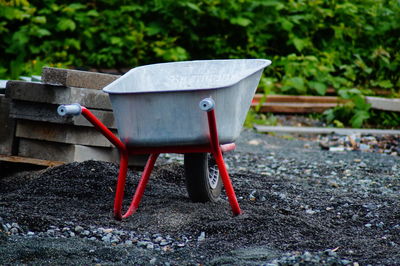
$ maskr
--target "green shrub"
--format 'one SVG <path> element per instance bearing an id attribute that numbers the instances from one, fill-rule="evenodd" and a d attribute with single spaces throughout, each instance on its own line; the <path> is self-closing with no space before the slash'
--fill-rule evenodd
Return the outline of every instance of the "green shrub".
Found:
<path id="1" fill-rule="evenodd" d="M 400 86 L 400 2 L 396 0 L 199 0 L 135 0 L 62 1 L 48 0 L 38 1 L 18 0 L 8 1 L 0 0 L 0 29 L 1 37 L 0 78 L 13 78 L 27 74 L 39 74 L 42 65 L 73 67 L 84 69 L 101 68 L 123 69 L 156 62 L 201 59 L 230 58 L 271 58 L 274 64 L 266 70 L 266 75 L 279 85 L 268 89 L 275 93 L 319 95 L 325 95 L 328 87 L 333 87 L 338 91 L 356 88 L 364 93 L 374 93 L 364 88 L 382 88 L 396 95 Z"/>

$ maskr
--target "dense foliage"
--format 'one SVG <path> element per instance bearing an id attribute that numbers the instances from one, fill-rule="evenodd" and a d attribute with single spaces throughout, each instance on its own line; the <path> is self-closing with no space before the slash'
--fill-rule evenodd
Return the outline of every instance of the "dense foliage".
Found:
<path id="1" fill-rule="evenodd" d="M 42 65 L 49 65 L 84 68 L 124 68 L 156 62 L 198 59 L 233 58 L 269 58 L 274 63 L 267 71 L 267 78 L 262 79 L 262 86 L 267 93 L 274 92 L 278 93 L 324 95 L 328 87 L 333 87 L 341 95 L 356 101 L 348 108 L 352 126 L 360 126 L 369 116 L 369 108 L 363 101 L 363 95 L 374 92 L 366 89 L 376 87 L 391 91 L 394 96 L 400 86 L 400 2 L 396 0 L 180 0 L 153 0 L 119 1 L 115 0 L 75 1 L 62 1 L 48 0 L 36 1 L 18 0 L 8 1 L 0 0 L 0 27 L 1 39 L 0 78 L 15 78 L 22 74 L 40 73 Z M 337 117 L 340 108 L 327 114 L 328 118 Z"/>

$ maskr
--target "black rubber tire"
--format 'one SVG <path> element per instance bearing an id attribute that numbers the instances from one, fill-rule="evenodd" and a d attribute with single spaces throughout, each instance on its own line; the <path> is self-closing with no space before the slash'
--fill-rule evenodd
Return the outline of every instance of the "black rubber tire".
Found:
<path id="1" fill-rule="evenodd" d="M 221 178 L 219 174 L 218 168 L 212 156 L 207 153 L 188 153 L 184 155 L 184 164 L 186 184 L 187 189 L 189 197 L 193 202 L 207 202 L 209 201 L 214 202 L 218 200 L 221 193 L 222 186 L 222 182 Z M 210 171 L 213 174 L 210 182 Z"/>

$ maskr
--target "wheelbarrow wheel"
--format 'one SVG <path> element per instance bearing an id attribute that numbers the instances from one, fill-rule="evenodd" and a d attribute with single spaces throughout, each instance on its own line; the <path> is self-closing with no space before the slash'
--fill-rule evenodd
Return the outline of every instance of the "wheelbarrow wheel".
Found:
<path id="1" fill-rule="evenodd" d="M 210 201 L 214 202 L 218 199 L 221 193 L 222 185 L 222 181 L 219 172 L 218 167 L 213 157 L 207 153 L 189 153 L 184 155 L 184 164 L 186 184 L 187 189 L 190 199 L 194 202 L 206 202 Z"/>

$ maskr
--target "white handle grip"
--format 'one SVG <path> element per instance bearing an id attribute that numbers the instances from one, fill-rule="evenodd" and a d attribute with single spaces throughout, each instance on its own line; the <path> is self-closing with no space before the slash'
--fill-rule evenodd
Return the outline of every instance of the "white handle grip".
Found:
<path id="1" fill-rule="evenodd" d="M 214 109 L 215 103 L 213 99 L 211 98 L 206 98 L 201 101 L 200 100 L 199 106 L 202 111 L 204 111 L 208 112 Z"/>
<path id="2" fill-rule="evenodd" d="M 73 104 L 67 105 L 60 105 L 57 109 L 58 114 L 61 116 L 71 115 L 75 115 L 76 116 L 81 114 L 82 110 L 81 105 L 77 103 Z"/>

